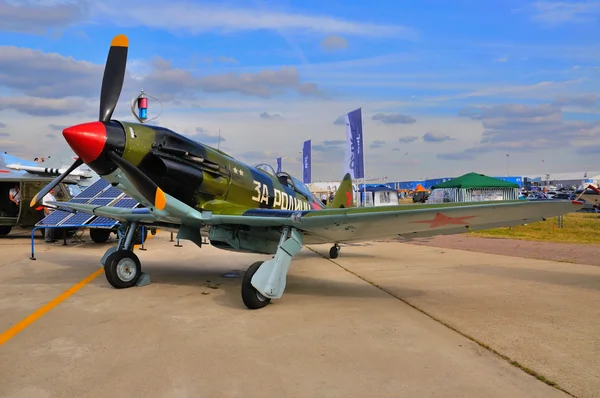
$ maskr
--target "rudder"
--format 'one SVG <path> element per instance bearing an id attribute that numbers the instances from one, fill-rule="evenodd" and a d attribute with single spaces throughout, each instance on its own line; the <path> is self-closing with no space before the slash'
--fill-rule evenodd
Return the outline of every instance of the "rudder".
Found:
<path id="1" fill-rule="evenodd" d="M 352 185 L 352 179 L 349 173 L 347 173 L 342 180 L 340 184 L 332 201 L 327 204 L 326 208 L 344 208 L 355 207 L 353 186 Z"/>

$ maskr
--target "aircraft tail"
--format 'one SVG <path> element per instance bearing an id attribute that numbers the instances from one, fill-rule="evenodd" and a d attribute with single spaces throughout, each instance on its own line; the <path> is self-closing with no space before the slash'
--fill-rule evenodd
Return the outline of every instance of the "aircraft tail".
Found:
<path id="1" fill-rule="evenodd" d="M 353 186 L 352 185 L 352 179 L 349 173 L 347 173 L 342 180 L 340 184 L 332 201 L 327 204 L 326 208 L 344 208 L 355 207 Z"/>

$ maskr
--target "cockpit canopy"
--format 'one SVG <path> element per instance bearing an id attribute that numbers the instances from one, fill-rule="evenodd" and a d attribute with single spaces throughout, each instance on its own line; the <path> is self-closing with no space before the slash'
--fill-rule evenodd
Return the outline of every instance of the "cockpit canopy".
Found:
<path id="1" fill-rule="evenodd" d="M 264 163 L 253 166 L 257 169 L 265 172 L 272 175 L 273 177 L 277 176 L 275 171 L 271 165 Z"/>
<path id="2" fill-rule="evenodd" d="M 276 173 L 273 167 L 268 164 L 262 163 L 264 164 L 259 164 L 254 167 L 273 176 L 277 178 L 282 185 L 289 187 L 295 191 L 300 193 L 310 200 L 311 198 L 320 201 L 316 197 L 308 188 L 305 184 L 301 182 L 296 178 L 285 172 Z"/>

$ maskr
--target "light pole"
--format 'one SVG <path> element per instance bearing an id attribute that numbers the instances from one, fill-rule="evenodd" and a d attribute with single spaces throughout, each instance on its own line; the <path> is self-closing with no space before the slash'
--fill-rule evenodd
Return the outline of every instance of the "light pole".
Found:
<path id="1" fill-rule="evenodd" d="M 508 178 L 510 174 L 509 173 L 509 155 L 507 152 L 506 157 L 506 164 L 507 176 Z"/>

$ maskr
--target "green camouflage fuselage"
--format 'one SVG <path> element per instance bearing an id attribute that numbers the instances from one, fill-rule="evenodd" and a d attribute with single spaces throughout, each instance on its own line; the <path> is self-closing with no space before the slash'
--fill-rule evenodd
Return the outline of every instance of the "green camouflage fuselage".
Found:
<path id="1" fill-rule="evenodd" d="M 251 167 L 219 150 L 199 143 L 165 128 L 134 123 L 122 122 L 125 132 L 125 144 L 122 157 L 137 167 L 150 178 L 166 193 L 178 199 L 197 210 L 209 210 L 215 213 L 226 210 L 228 214 L 241 214 L 250 209 L 261 208 L 299 211 L 324 208 L 321 202 L 311 194 L 306 186 L 285 173 L 275 174 L 272 169 Z"/>

